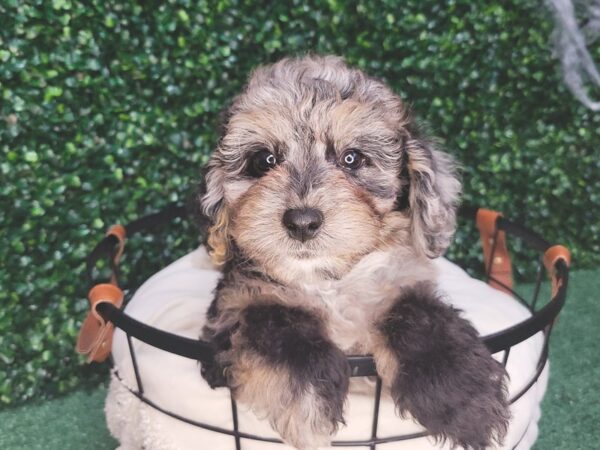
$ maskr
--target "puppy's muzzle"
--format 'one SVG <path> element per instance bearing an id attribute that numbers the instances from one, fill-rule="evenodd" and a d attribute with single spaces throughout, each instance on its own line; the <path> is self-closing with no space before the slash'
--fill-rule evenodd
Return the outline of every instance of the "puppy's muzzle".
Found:
<path id="1" fill-rule="evenodd" d="M 316 236 L 323 222 L 323 215 L 319 210 L 312 208 L 297 208 L 295 209 L 289 209 L 284 213 L 282 221 L 288 232 L 289 236 L 302 242 L 304 242 Z"/>

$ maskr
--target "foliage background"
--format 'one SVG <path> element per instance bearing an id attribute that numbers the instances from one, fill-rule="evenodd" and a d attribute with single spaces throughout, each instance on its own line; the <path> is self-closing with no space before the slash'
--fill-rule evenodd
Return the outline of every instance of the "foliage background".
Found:
<path id="1" fill-rule="evenodd" d="M 550 50 L 551 20 L 537 1 L 489 2 L 481 0 L 328 1 L 137 1 L 3 0 L 0 9 L 0 407 L 65 392 L 83 384 L 94 385 L 105 376 L 106 368 L 85 366 L 73 350 L 78 328 L 87 308 L 84 258 L 109 224 L 128 221 L 187 196 L 216 140 L 218 112 L 240 88 L 253 66 L 308 51 L 342 54 L 348 61 L 388 81 L 445 142 L 445 147 L 464 164 L 465 201 L 504 211 L 511 218 L 521 219 L 550 240 L 565 242 L 573 251 L 576 268 L 600 264 L 599 115 L 587 111 L 567 93 Z M 196 245 L 195 231 L 183 223 L 169 230 L 161 241 L 141 238 L 132 243 L 125 266 L 139 259 L 144 247 L 144 260 L 129 276 L 139 279 Z M 451 255 L 466 266 L 475 267 L 480 251 L 466 227 L 459 234 Z M 600 45 L 592 50 L 600 56 Z"/>

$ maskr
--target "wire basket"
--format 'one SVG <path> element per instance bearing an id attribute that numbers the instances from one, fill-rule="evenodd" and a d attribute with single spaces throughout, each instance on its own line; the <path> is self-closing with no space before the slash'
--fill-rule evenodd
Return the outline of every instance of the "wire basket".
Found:
<path id="1" fill-rule="evenodd" d="M 544 340 L 534 374 L 521 390 L 510 399 L 511 405 L 523 396 L 537 381 L 545 367 L 548 357 L 549 338 L 555 321 L 566 300 L 570 260 L 569 250 L 560 245 L 554 245 L 524 226 L 506 219 L 499 213 L 489 210 L 464 207 L 459 211 L 462 217 L 475 222 L 480 233 L 488 284 L 513 296 L 529 309 L 531 316 L 503 330 L 481 338 L 492 354 L 501 354 L 501 363 L 506 367 L 512 347 L 542 331 Z M 126 335 L 137 386 L 133 389 L 122 383 L 133 395 L 146 404 L 171 417 L 200 428 L 233 437 L 236 450 L 242 449 L 242 439 L 275 443 L 283 443 L 280 439 L 240 432 L 236 402 L 230 394 L 233 429 L 228 429 L 189 419 L 156 403 L 144 393 L 143 378 L 138 366 L 132 339 L 136 339 L 165 351 L 203 362 L 212 357 L 213 349 L 209 343 L 172 334 L 147 325 L 132 318 L 123 312 L 123 305 L 134 295 L 135 289 L 128 289 L 125 294 L 118 286 L 118 267 L 125 243 L 125 237 L 141 233 L 155 233 L 158 227 L 188 215 L 185 207 L 174 204 L 157 213 L 143 217 L 125 226 L 117 225 L 110 228 L 105 238 L 98 243 L 88 258 L 88 279 L 92 281 L 93 270 L 99 260 L 108 258 L 111 274 L 110 283 L 95 284 L 89 294 L 91 309 L 83 324 L 77 347 L 78 351 L 88 355 L 89 360 L 99 362 L 109 358 L 114 327 L 120 328 Z M 382 388 L 372 357 L 368 355 L 352 355 L 347 357 L 352 377 L 375 377 L 374 409 L 370 439 L 332 441 L 332 446 L 377 448 L 377 445 L 420 438 L 429 435 L 425 432 L 383 437 L 377 435 Z M 514 290 L 512 278 L 512 265 L 506 244 L 506 236 L 515 237 L 537 254 L 537 273 L 534 288 L 528 300 Z M 552 287 L 549 301 L 542 305 L 539 300 L 545 268 L 550 278 Z M 113 373 L 121 381 L 118 370 L 113 361 Z"/>

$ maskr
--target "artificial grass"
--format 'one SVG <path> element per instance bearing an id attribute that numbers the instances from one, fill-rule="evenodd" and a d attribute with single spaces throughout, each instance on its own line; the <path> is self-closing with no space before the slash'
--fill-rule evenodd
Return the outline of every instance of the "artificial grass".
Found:
<path id="1" fill-rule="evenodd" d="M 534 450 L 588 450 L 600 448 L 600 350 L 599 346 L 600 298 L 600 270 L 593 271 L 576 271 L 572 273 L 569 284 L 567 302 L 553 331 L 550 348 L 550 376 L 549 387 L 543 402 L 539 437 Z"/>
<path id="2" fill-rule="evenodd" d="M 112 438 L 106 426 L 103 408 L 107 388 L 103 386 L 94 390 L 88 391 L 79 391 L 59 399 L 43 402 L 35 402 L 16 408 L 0 411 L 0 450 L 105 450 L 114 449 L 118 446 L 118 442 Z"/>
<path id="3" fill-rule="evenodd" d="M 599 448 L 600 434 L 600 353 L 597 342 L 599 336 L 597 323 L 600 319 L 600 270 L 574 272 L 571 276 L 567 303 L 553 332 L 550 357 L 551 365 L 549 388 L 542 406 L 543 413 L 540 425 L 540 435 L 533 450 L 585 450 Z M 63 398 L 41 403 L 31 403 L 21 407 L 0 411 L 0 450 L 42 450 L 96 450 L 113 449 L 118 445 L 106 428 L 103 411 L 103 403 L 107 388 L 102 387 L 92 391 L 80 391 Z"/>

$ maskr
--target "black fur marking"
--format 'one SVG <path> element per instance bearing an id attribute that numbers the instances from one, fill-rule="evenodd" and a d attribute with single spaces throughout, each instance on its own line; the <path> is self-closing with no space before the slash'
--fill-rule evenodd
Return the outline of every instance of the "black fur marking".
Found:
<path id="1" fill-rule="evenodd" d="M 235 323 L 234 325 L 226 329 L 216 332 L 208 326 L 204 326 L 202 331 L 201 338 L 209 342 L 213 348 L 214 352 L 212 358 L 201 363 L 201 375 L 207 382 L 211 388 L 222 387 L 227 385 L 227 381 L 225 375 L 225 367 L 221 362 L 217 361 L 218 355 L 231 349 L 231 335 L 239 328 L 239 323 Z M 219 313 L 218 294 L 210 305 L 207 314 L 207 318 L 208 322 L 215 320 Z M 216 292 L 223 287 L 222 280 L 217 287 Z"/>
<path id="2" fill-rule="evenodd" d="M 355 91 L 355 86 L 354 85 L 346 87 L 346 88 L 339 91 L 339 94 L 342 101 L 348 99 L 353 96 L 353 95 Z"/>
<path id="3" fill-rule="evenodd" d="M 506 432 L 510 415 L 507 402 L 506 373 L 502 366 L 493 359 L 470 323 L 459 316 L 459 311 L 443 303 L 430 283 L 420 283 L 402 294 L 379 325 L 380 331 L 384 334 L 400 368 L 392 383 L 392 395 L 400 414 L 408 412 L 438 438 L 467 449 L 482 450 L 488 447 L 494 439 L 500 441 Z"/>
<path id="4" fill-rule="evenodd" d="M 326 160 L 332 163 L 337 164 L 337 153 L 332 139 L 328 136 L 326 138 L 326 149 L 325 154 Z"/>
<path id="5" fill-rule="evenodd" d="M 391 184 L 384 181 L 380 182 L 374 177 L 369 175 L 369 172 L 365 173 L 360 169 L 356 170 L 349 170 L 341 166 L 333 141 L 330 137 L 326 137 L 326 146 L 325 157 L 328 162 L 338 167 L 351 182 L 359 186 L 376 197 L 383 199 L 389 199 L 396 196 L 395 188 Z M 368 155 L 365 155 L 365 160 L 364 164 L 367 170 L 374 166 L 371 158 L 377 158 L 377 150 L 372 148 Z M 371 141 L 367 138 L 357 139 L 356 148 L 368 148 Z"/>
<path id="6" fill-rule="evenodd" d="M 227 380 L 225 374 L 225 367 L 222 363 L 217 361 L 219 353 L 225 352 L 231 349 L 231 336 L 240 324 L 236 324 L 236 325 L 220 333 L 212 334 L 206 327 L 203 331 L 202 338 L 209 340 L 214 349 L 214 356 L 209 360 L 201 363 L 201 375 L 207 382 L 212 389 L 219 387 L 227 386 Z M 213 304 L 217 303 L 213 300 Z"/>
<path id="7" fill-rule="evenodd" d="M 410 176 L 408 166 L 408 154 L 405 149 L 402 152 L 401 170 L 399 176 L 402 183 L 401 189 L 397 196 L 396 203 L 396 210 L 401 211 L 407 210 L 410 206 L 409 202 L 410 192 Z"/>
<path id="8" fill-rule="evenodd" d="M 287 367 L 294 387 L 302 393 L 308 386 L 312 386 L 316 395 L 321 398 L 328 411 L 328 415 L 333 422 L 343 422 L 343 406 L 348 389 L 350 371 L 346 356 L 325 336 L 322 322 L 310 313 L 300 308 L 288 307 L 276 304 L 249 306 L 242 315 L 240 331 L 249 350 L 258 354 L 275 367 Z"/>
<path id="9" fill-rule="evenodd" d="M 228 286 L 239 284 L 240 277 L 247 280 L 254 279 L 259 279 L 270 284 L 280 284 L 263 273 L 257 270 L 255 263 L 244 255 L 237 245 L 233 242 L 230 250 L 233 257 L 227 261 L 222 269 L 223 276 L 219 281 L 215 289 L 215 296 L 208 309 L 206 318 L 209 322 L 215 321 L 220 313 L 219 302 L 219 292 Z M 205 326 L 202 332 L 201 339 L 207 340 L 213 345 L 215 352 L 215 357 L 218 358 L 218 354 L 227 351 L 231 348 L 231 336 L 239 326 L 238 322 L 232 327 L 219 333 L 214 333 L 210 327 Z M 226 386 L 227 384 L 224 374 L 225 366 L 214 358 L 210 361 L 207 361 L 201 365 L 201 374 L 212 388 Z"/>
<path id="10" fill-rule="evenodd" d="M 215 298 L 214 298 L 209 307 L 206 315 L 208 320 L 212 320 L 216 318 L 218 313 L 218 302 L 217 304 L 218 297 L 217 297 Z M 221 290 L 223 286 L 222 284 L 222 280 L 220 280 L 216 288 L 216 291 Z"/>
<path id="11" fill-rule="evenodd" d="M 389 199 L 395 197 L 395 193 L 391 186 L 386 186 L 379 184 L 374 183 L 373 180 L 367 177 L 363 179 L 356 175 L 351 172 L 345 171 L 350 178 L 351 178 L 353 182 L 370 193 L 374 196 L 378 198 L 385 199 Z"/>
<path id="12" fill-rule="evenodd" d="M 409 209 L 410 207 L 409 199 L 411 190 L 416 189 L 426 195 L 432 194 L 434 190 L 430 176 L 418 173 L 412 174 L 415 178 L 414 182 L 419 186 L 411 186 L 411 174 L 409 170 L 410 160 L 410 146 L 417 145 L 419 149 L 427 159 L 433 171 L 435 171 L 433 155 L 426 139 L 421 137 L 424 136 L 424 125 L 419 124 L 412 119 L 407 126 L 407 131 L 410 137 L 404 136 L 401 137 L 402 142 L 401 169 L 399 176 L 403 184 L 403 186 L 397 196 L 396 203 L 396 210 L 401 211 Z"/>

